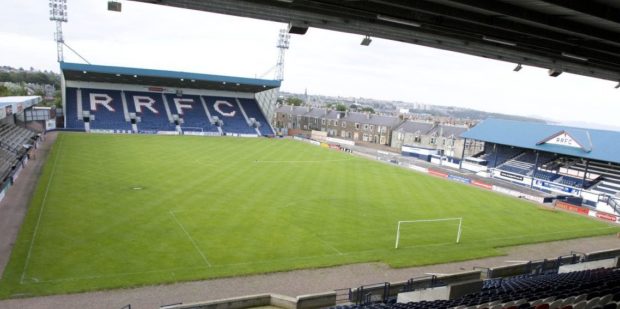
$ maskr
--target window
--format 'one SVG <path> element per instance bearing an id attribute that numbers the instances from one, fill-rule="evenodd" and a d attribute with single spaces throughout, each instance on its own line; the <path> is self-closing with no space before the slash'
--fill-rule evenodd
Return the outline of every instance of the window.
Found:
<path id="1" fill-rule="evenodd" d="M 321 125 L 325 125 L 326 123 L 326 119 L 322 119 L 321 123 L 323 124 Z"/>
<path id="2" fill-rule="evenodd" d="M 364 130 L 368 130 L 368 124 L 364 124 Z"/>
<path id="3" fill-rule="evenodd" d="M 360 124 L 359 123 L 355 123 L 355 129 L 360 129 Z"/>
<path id="4" fill-rule="evenodd" d="M 433 136 L 430 140 L 430 144 L 435 144 L 435 139 Z"/>
<path id="5" fill-rule="evenodd" d="M 415 136 L 414 141 L 414 142 L 419 143 L 421 142 L 421 140 L 420 136 Z"/>
<path id="6" fill-rule="evenodd" d="M 346 127 L 346 123 L 344 120 L 342 123 L 342 127 L 345 128 Z"/>
<path id="7" fill-rule="evenodd" d="M 373 131 L 374 129 L 374 125 L 370 125 L 369 127 L 370 131 Z"/>
<path id="8" fill-rule="evenodd" d="M 347 137 L 346 134 L 347 132 L 343 130 L 341 132 L 341 137 L 346 138 Z"/>
<path id="9" fill-rule="evenodd" d="M 333 123 L 334 126 L 337 126 L 338 125 L 338 121 L 336 120 L 334 120 Z"/>

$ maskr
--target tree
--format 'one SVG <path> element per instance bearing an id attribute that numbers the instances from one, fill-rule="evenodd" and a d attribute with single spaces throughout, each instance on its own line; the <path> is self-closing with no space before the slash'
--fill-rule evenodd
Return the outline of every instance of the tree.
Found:
<path id="1" fill-rule="evenodd" d="M 303 105 L 304 101 L 300 99 L 295 97 L 288 97 L 287 99 L 286 97 L 285 103 L 288 105 L 299 106 Z"/>
<path id="2" fill-rule="evenodd" d="M 368 112 L 372 114 L 376 113 L 375 112 L 373 108 L 371 107 L 364 107 L 360 110 L 363 112 Z"/>
<path id="3" fill-rule="evenodd" d="M 5 86 L 0 84 L 0 97 L 7 96 L 9 96 L 9 89 Z"/>
<path id="4" fill-rule="evenodd" d="M 62 108 L 62 101 L 61 92 L 60 90 L 56 90 L 54 94 L 54 98 L 53 103 L 57 108 Z"/>
<path id="5" fill-rule="evenodd" d="M 337 105 L 336 103 L 335 110 L 345 112 L 343 111 L 347 111 L 347 106 L 342 103 L 338 103 Z"/>

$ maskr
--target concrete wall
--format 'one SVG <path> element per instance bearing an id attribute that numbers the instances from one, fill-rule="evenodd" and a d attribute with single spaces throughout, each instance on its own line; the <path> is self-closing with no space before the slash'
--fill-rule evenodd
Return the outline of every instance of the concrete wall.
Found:
<path id="1" fill-rule="evenodd" d="M 273 294 L 261 294 L 210 301 L 185 304 L 173 305 L 161 308 L 168 309 L 237 309 L 257 307 L 268 306 L 274 306 L 286 309 L 308 309 L 328 307 L 336 304 L 336 292 L 325 292 L 316 294 L 302 295 L 295 298 L 283 295 Z"/>
<path id="2" fill-rule="evenodd" d="M 558 273 L 563 273 L 593 269 L 602 268 L 609 268 L 616 267 L 618 262 L 618 257 L 611 259 L 600 260 L 575 264 L 567 265 L 560 266 Z"/>
<path id="3" fill-rule="evenodd" d="M 586 261 L 591 261 L 596 260 L 613 258 L 619 256 L 620 256 L 620 248 L 618 249 L 606 250 L 593 252 L 586 254 Z"/>
<path id="4" fill-rule="evenodd" d="M 428 277 L 416 278 L 411 282 L 407 281 L 403 281 L 390 283 L 390 286 L 388 290 L 388 296 L 395 296 L 402 292 L 407 288 L 411 288 L 416 290 L 421 289 L 427 289 L 431 287 L 432 279 L 429 275 Z M 481 270 L 475 270 L 473 271 L 469 271 L 446 275 L 441 275 L 436 277 L 436 282 L 447 285 L 474 280 L 479 280 L 481 277 Z M 380 299 L 384 296 L 384 284 L 378 284 L 373 286 L 364 286 L 361 297 L 370 294 Z M 357 299 L 360 296 L 358 292 L 359 288 L 352 289 L 352 302 L 360 301 Z M 411 283 L 411 287 L 407 285 Z"/>
<path id="5" fill-rule="evenodd" d="M 471 293 L 476 293 L 481 291 L 483 285 L 483 281 L 479 279 L 475 280 L 470 280 L 451 284 L 451 285 L 408 292 L 398 294 L 397 302 L 400 303 L 441 300 L 446 300 L 458 298 Z"/>

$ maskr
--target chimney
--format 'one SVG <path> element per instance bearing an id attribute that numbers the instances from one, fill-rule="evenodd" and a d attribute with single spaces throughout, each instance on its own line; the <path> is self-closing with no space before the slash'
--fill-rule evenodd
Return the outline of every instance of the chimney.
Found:
<path id="1" fill-rule="evenodd" d="M 369 112 L 366 113 L 366 118 L 369 119 L 371 118 L 371 116 Z"/>
<path id="2" fill-rule="evenodd" d="M 341 113 L 337 113 L 337 119 L 340 119 L 341 117 Z"/>

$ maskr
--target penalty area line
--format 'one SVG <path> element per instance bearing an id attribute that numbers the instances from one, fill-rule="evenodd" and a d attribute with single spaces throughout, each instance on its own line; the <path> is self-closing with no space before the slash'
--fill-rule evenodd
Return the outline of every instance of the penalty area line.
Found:
<path id="1" fill-rule="evenodd" d="M 62 135 L 60 135 L 58 139 L 58 150 L 54 159 L 51 172 L 46 187 L 39 212 L 36 224 L 34 229 L 33 234 L 29 247 L 20 279 L 20 284 L 24 284 L 25 274 L 27 270 L 31 256 L 32 251 L 35 240 L 39 229 L 42 216 L 44 209 L 45 208 L 50 186 L 54 177 L 56 169 L 58 159 L 60 156 L 62 148 Z"/>
<path id="2" fill-rule="evenodd" d="M 200 255 L 205 263 L 208 267 L 212 267 L 211 263 L 208 260 L 205 255 L 199 247 L 195 241 L 187 231 L 178 219 L 172 210 L 168 211 L 172 217 L 177 224 L 182 230 L 189 239 L 193 245 L 194 247 Z"/>

